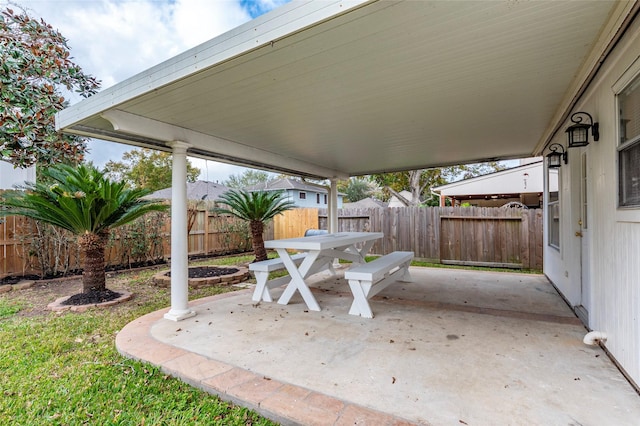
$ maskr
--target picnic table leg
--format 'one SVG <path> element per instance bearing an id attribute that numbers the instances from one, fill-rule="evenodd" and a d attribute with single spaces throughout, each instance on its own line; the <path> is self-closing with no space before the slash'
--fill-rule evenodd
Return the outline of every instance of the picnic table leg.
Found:
<path id="1" fill-rule="evenodd" d="M 401 266 L 401 269 L 403 269 L 403 273 L 401 278 L 397 281 L 407 282 L 411 282 L 414 280 L 413 279 L 410 273 L 409 269 L 411 261 L 407 262 Z"/>
<path id="2" fill-rule="evenodd" d="M 365 257 L 366 255 L 370 250 L 374 244 L 376 240 L 369 240 L 364 243 L 362 247 L 358 252 L 362 259 L 362 263 L 366 263 L 365 261 Z"/>
<path id="3" fill-rule="evenodd" d="M 304 278 L 310 270 L 319 254 L 319 252 L 309 253 L 298 269 L 285 249 L 277 249 L 278 253 L 289 273 L 291 277 L 291 281 L 285 289 L 277 303 L 287 305 L 297 289 L 303 298 L 306 304 L 310 310 L 319 311 L 321 310 L 315 298 L 304 280 Z"/>
<path id="4" fill-rule="evenodd" d="M 359 250 L 355 245 L 346 246 L 338 249 L 352 256 L 344 256 L 341 258 L 346 258 L 351 260 L 355 264 L 362 264 L 366 263 L 365 258 L 366 254 L 368 253 L 375 242 L 374 240 L 369 240 L 364 243 Z"/>
<path id="5" fill-rule="evenodd" d="M 354 299 L 350 309 L 349 314 L 354 315 L 359 315 L 365 318 L 373 318 L 373 314 L 367 299 L 368 290 L 364 288 L 360 280 L 349 280 L 349 285 L 351 289 Z"/>
<path id="6" fill-rule="evenodd" d="M 267 286 L 267 282 L 269 274 L 267 271 L 253 271 L 256 279 L 256 286 L 253 294 L 252 299 L 255 302 L 263 301 L 268 302 L 272 302 L 272 299 L 269 290 Z"/>
<path id="7" fill-rule="evenodd" d="M 336 275 L 336 272 L 333 266 L 333 258 L 324 256 L 318 256 L 310 270 L 306 274 L 311 275 L 327 269 L 332 275 Z"/>

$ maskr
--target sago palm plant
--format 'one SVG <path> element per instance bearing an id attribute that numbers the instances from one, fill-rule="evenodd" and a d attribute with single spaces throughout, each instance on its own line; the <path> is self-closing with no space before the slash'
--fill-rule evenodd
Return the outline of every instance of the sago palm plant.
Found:
<path id="1" fill-rule="evenodd" d="M 2 198 L 0 216 L 18 215 L 27 217 L 63 228 L 78 236 L 78 243 L 83 264 L 82 293 L 106 290 L 105 259 L 105 249 L 110 229 L 124 225 L 142 216 L 147 212 L 164 210 L 168 207 L 155 201 L 141 199 L 150 192 L 142 189 L 127 189 L 124 182 L 116 182 L 108 180 L 101 171 L 92 166 L 81 165 L 77 167 L 58 164 L 42 170 L 42 182 L 28 184 L 23 187 L 24 191 L 14 191 L 6 193 Z"/>
<path id="2" fill-rule="evenodd" d="M 286 198 L 284 194 L 277 192 L 270 192 L 260 191 L 250 192 L 242 190 L 230 190 L 219 196 L 219 202 L 227 206 L 214 209 L 217 213 L 229 214 L 249 222 L 253 248 L 255 256 L 254 262 L 266 260 L 267 256 L 263 238 L 264 224 L 279 214 L 294 207 L 294 203 Z"/>

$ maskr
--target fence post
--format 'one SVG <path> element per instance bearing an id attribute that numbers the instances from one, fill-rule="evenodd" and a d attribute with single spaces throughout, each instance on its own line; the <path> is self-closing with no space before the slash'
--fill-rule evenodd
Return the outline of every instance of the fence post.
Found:
<path id="1" fill-rule="evenodd" d="M 529 210 L 522 210 L 521 215 L 521 245 L 520 249 L 521 251 L 521 260 L 523 268 L 530 269 L 531 267 L 530 257 L 529 238 L 530 233 L 529 230 Z"/>
<path id="2" fill-rule="evenodd" d="M 203 211 L 204 219 L 204 234 L 203 239 L 204 237 L 203 245 L 204 255 L 207 256 L 209 255 L 209 211 L 210 210 L 206 209 Z"/>

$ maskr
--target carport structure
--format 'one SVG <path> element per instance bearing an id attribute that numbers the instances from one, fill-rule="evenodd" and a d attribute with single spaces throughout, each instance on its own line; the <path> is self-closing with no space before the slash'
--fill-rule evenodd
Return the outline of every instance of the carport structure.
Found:
<path id="1" fill-rule="evenodd" d="M 292 2 L 118 84 L 57 114 L 57 127 L 64 132 L 173 152 L 172 230 L 186 229 L 186 155 L 312 178 L 331 179 L 330 230 L 337 229 L 336 180 L 352 176 L 539 155 L 561 127 L 575 103 L 637 9 L 636 2 L 601 1 L 589 2 L 520 2 L 510 1 L 352 1 Z M 194 315 L 188 306 L 186 234 L 172 232 L 172 306 L 165 318 L 179 320 Z"/>

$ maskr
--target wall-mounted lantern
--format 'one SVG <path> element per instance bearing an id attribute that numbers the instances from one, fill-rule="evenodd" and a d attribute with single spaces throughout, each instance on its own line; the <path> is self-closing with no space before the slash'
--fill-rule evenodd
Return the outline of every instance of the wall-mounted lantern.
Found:
<path id="1" fill-rule="evenodd" d="M 564 161 L 564 164 L 568 164 L 568 154 L 565 150 L 563 146 L 557 143 L 554 143 L 549 146 L 550 153 L 546 155 L 547 163 L 548 168 L 560 168 L 562 164 L 562 161 Z"/>
<path id="2" fill-rule="evenodd" d="M 591 115 L 585 112 L 577 112 L 572 114 L 570 119 L 573 124 L 566 129 L 568 141 L 568 148 L 581 147 L 589 145 L 589 129 L 591 129 L 591 133 L 595 142 L 599 140 L 599 122 L 594 123 Z M 587 117 L 589 121 L 588 123 L 584 122 Z"/>

